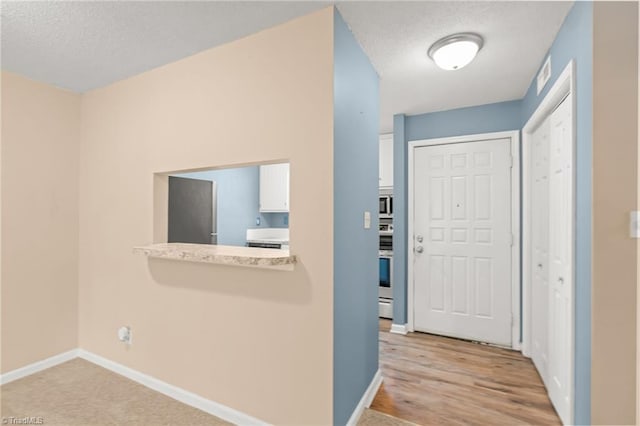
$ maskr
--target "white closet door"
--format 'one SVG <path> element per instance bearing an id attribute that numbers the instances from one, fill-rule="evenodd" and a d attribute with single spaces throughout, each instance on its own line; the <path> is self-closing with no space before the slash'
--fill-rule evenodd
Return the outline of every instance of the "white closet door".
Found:
<path id="1" fill-rule="evenodd" d="M 571 392 L 573 377 L 572 371 L 573 343 L 572 325 L 573 317 L 573 275 L 572 271 L 573 211 L 573 171 L 572 118 L 570 97 L 567 97 L 550 116 L 550 147 L 549 230 L 550 241 L 549 248 L 549 357 L 547 386 L 550 398 L 564 424 L 571 423 Z"/>
<path id="2" fill-rule="evenodd" d="M 532 135 L 531 158 L 532 183 L 531 192 L 531 242 L 532 246 L 531 257 L 531 270 L 532 324 L 531 328 L 532 338 L 531 357 L 543 380 L 547 385 L 548 361 L 548 343 L 549 321 L 548 315 L 549 297 L 548 277 L 549 271 L 548 251 L 549 243 L 549 154 L 550 118 L 547 118 Z"/>

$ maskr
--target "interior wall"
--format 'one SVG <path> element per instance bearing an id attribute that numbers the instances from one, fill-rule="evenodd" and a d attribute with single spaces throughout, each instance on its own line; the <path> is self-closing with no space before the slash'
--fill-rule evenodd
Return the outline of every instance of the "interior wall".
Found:
<path id="1" fill-rule="evenodd" d="M 407 235 L 408 207 L 407 185 L 408 181 L 408 141 L 515 130 L 521 129 L 520 116 L 520 100 L 491 104 L 410 116 L 401 115 L 394 116 L 394 236 L 393 243 L 394 265 L 393 278 L 394 282 L 393 295 L 393 323 L 403 325 L 407 323 L 409 313 L 407 311 L 407 255 L 409 236 Z"/>
<path id="2" fill-rule="evenodd" d="M 637 204 L 637 189 L 634 184 L 638 171 L 637 152 L 638 118 L 638 4 L 634 2 L 595 2 L 593 8 L 593 185 L 592 312 L 592 382 L 591 419 L 593 424 L 631 424 L 635 423 L 636 331 L 636 298 L 637 250 L 636 243 L 629 235 L 629 212 L 635 209 Z"/>
<path id="3" fill-rule="evenodd" d="M 336 9 L 334 25 L 334 141 L 333 151 L 334 225 L 333 233 L 334 249 L 334 300 L 333 327 L 334 343 L 333 390 L 334 412 L 332 425 L 343 425 L 347 423 L 378 369 L 378 259 L 379 237 L 378 215 L 379 97 L 378 75 L 341 16 Z M 369 229 L 364 226 L 364 213 L 369 212 L 371 217 Z"/>
<path id="4" fill-rule="evenodd" d="M 78 344 L 78 177 L 80 118 L 80 95 L 35 82 L 9 72 L 2 72 L 1 185 L 1 232 L 2 240 L 1 277 L 2 289 L 1 372 L 4 373 L 75 348 Z"/>
<path id="5" fill-rule="evenodd" d="M 551 57 L 551 77 L 541 92 L 537 95 L 537 85 L 535 76 L 522 102 L 522 126 L 527 122 L 540 104 L 569 62 L 573 60 L 575 67 L 575 132 L 576 147 L 575 156 L 575 196 L 576 200 L 575 267 L 575 382 L 574 421 L 578 424 L 590 424 L 591 390 L 591 263 L 592 231 L 591 227 L 592 209 L 592 113 L 593 97 L 592 93 L 593 79 L 592 73 L 593 55 L 593 2 L 576 2 L 565 19 L 548 53 Z M 543 66 L 544 59 L 539 66 Z"/>
<path id="6" fill-rule="evenodd" d="M 518 130 L 520 122 L 521 101 L 516 100 L 483 105 L 416 115 L 407 116 L 405 133 L 408 141 L 433 138 L 449 137 L 514 130 Z"/>
<path id="7" fill-rule="evenodd" d="M 333 419 L 333 186 L 330 178 L 333 168 L 333 7 L 312 14 L 86 94 L 82 98 L 82 132 L 80 188 L 80 347 L 89 351 L 273 424 L 331 424 Z M 293 272 L 151 259 L 132 254 L 132 247 L 152 242 L 154 235 L 154 174 L 279 160 L 291 162 L 291 249 L 300 259 Z M 129 348 L 117 340 L 116 329 L 125 324 L 132 327 L 133 343 Z"/>
<path id="8" fill-rule="evenodd" d="M 1 206 L 2 194 L 2 178 L 2 129 L 3 128 L 2 123 L 1 105 L 2 101 L 2 83 L 3 77 L 0 72 L 0 332 L 1 334 L 2 328 L 2 316 L 1 312 L 2 302 L 2 238 L 2 210 Z M 2 339 L 0 335 L 0 374 L 2 374 Z M 0 400 L 2 397 L 2 391 L 0 386 Z"/>
<path id="9" fill-rule="evenodd" d="M 408 154 L 406 132 L 406 116 L 402 114 L 395 114 L 393 120 L 393 172 L 394 176 L 393 201 L 394 216 L 393 221 L 393 234 L 392 247 L 394 260 L 392 268 L 392 287 L 393 303 L 392 324 L 405 325 L 408 319 L 407 306 L 408 292 L 407 269 L 408 214 L 407 210 L 408 202 L 408 169 L 405 165 L 408 161 Z"/>

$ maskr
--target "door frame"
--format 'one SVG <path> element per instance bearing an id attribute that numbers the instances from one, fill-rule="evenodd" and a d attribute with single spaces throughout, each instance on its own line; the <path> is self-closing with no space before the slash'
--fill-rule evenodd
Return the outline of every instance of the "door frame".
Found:
<path id="1" fill-rule="evenodd" d="M 450 137 L 408 141 L 408 184 L 407 259 L 407 328 L 409 332 L 414 332 L 414 272 L 413 267 L 415 255 L 413 250 L 414 218 L 414 155 L 417 148 L 430 146 L 450 144 L 467 143 L 498 139 L 510 139 L 512 161 L 511 176 L 511 231 L 512 235 L 511 258 L 511 282 L 512 294 L 511 349 L 520 349 L 520 218 L 520 139 L 518 130 Z"/>
<path id="2" fill-rule="evenodd" d="M 531 345 L 531 283 L 530 276 L 532 268 L 530 259 L 531 253 L 531 210 L 532 170 L 529 163 L 531 155 L 531 139 L 534 131 L 550 114 L 569 93 L 575 93 L 574 86 L 574 64 L 572 59 L 565 68 L 543 100 L 522 129 L 523 171 L 523 273 L 523 336 L 522 349 L 523 355 L 530 357 Z M 575 96 L 571 96 L 571 101 L 573 133 L 572 164 L 574 168 L 574 182 L 572 206 L 572 221 L 575 229 Z M 572 231 L 573 247 L 571 256 L 573 269 L 575 269 L 574 253 L 575 249 L 575 231 Z M 572 293 L 575 293 L 574 284 L 572 282 Z"/>
<path id="3" fill-rule="evenodd" d="M 573 175 L 571 193 L 571 246 L 570 260 L 572 272 L 570 287 L 571 292 L 570 301 L 571 322 L 570 327 L 571 337 L 569 374 L 570 422 L 573 422 L 575 406 L 575 308 L 575 248 L 576 204 L 576 121 L 575 64 L 572 59 L 563 70 L 538 107 L 524 126 L 522 130 L 523 167 L 523 204 L 522 208 L 523 226 L 523 253 L 522 257 L 523 277 L 523 323 L 522 352 L 524 356 L 531 357 L 532 293 L 531 273 L 532 269 L 531 255 L 532 251 L 531 224 L 531 212 L 532 168 L 529 161 L 531 154 L 531 140 L 533 132 L 556 108 L 568 95 L 572 95 L 568 99 L 571 104 L 572 137 L 571 158 Z"/>

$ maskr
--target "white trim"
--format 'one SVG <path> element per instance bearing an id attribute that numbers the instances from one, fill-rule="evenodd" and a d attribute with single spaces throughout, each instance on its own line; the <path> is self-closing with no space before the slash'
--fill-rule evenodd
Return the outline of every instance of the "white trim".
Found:
<path id="1" fill-rule="evenodd" d="M 523 146 L 523 236 L 523 328 L 522 349 L 523 355 L 531 357 L 531 282 L 530 278 L 532 265 L 530 261 L 531 255 L 531 240 L 530 235 L 531 217 L 530 213 L 531 205 L 530 193 L 531 189 L 531 168 L 528 160 L 531 154 L 530 141 L 532 133 L 568 94 L 575 94 L 575 64 L 572 59 L 566 66 L 538 107 L 524 126 L 522 130 Z M 574 380 L 575 368 L 575 232 L 575 192 L 576 127 L 576 103 L 575 96 L 570 97 L 573 124 L 572 139 L 573 147 L 572 166 L 574 175 L 572 193 L 572 216 L 573 223 L 571 229 L 571 267 L 573 272 L 571 280 L 572 295 L 570 299 L 573 303 L 570 308 L 571 316 L 571 322 L 570 326 L 572 341 L 570 352 L 570 358 L 571 364 L 568 369 L 570 388 L 570 424 L 573 423 L 575 406 L 575 384 Z"/>
<path id="2" fill-rule="evenodd" d="M 530 194 L 531 190 L 531 168 L 529 163 L 531 155 L 531 132 L 525 132 L 526 125 L 522 132 L 522 186 L 523 190 L 522 197 L 522 268 L 523 272 L 522 277 L 522 309 L 523 307 L 522 318 L 523 323 L 522 332 L 522 354 L 526 357 L 531 358 L 531 305 L 529 301 L 531 300 L 531 288 L 530 279 L 532 266 L 530 261 L 531 255 L 531 241 L 530 237 L 531 229 L 531 216 L 530 212 L 531 206 Z"/>
<path id="3" fill-rule="evenodd" d="M 78 350 L 74 349 L 36 362 L 0 375 L 0 384 L 3 385 L 41 371 L 68 361 L 77 357 L 78 355 Z"/>
<path id="4" fill-rule="evenodd" d="M 512 338 L 511 347 L 515 350 L 520 350 L 521 346 L 521 281 L 520 277 L 521 263 L 521 227 L 520 216 L 521 212 L 520 169 L 521 152 L 520 143 L 520 131 L 515 131 L 512 136 L 511 141 L 512 164 L 511 175 L 511 181 L 512 191 L 511 195 L 512 205 L 511 229 L 513 239 L 511 255 L 512 260 L 511 264 L 512 278 Z"/>
<path id="5" fill-rule="evenodd" d="M 405 335 L 408 333 L 408 325 L 406 324 L 392 324 L 390 331 L 390 333 Z"/>
<path id="6" fill-rule="evenodd" d="M 530 215 L 531 202 L 530 198 L 531 184 L 529 159 L 531 154 L 530 145 L 531 134 L 554 109 L 569 91 L 573 92 L 573 74 L 574 62 L 570 61 L 533 114 L 522 129 L 523 147 L 523 195 L 523 201 L 522 205 L 523 213 L 523 288 L 523 328 L 522 349 L 523 355 L 530 357 L 531 339 L 531 285 L 530 281 L 531 267 Z M 572 110 L 572 119 L 575 123 L 575 110 Z"/>
<path id="7" fill-rule="evenodd" d="M 414 170 L 414 151 L 418 147 L 499 139 L 509 138 L 511 142 L 511 154 L 513 158 L 513 165 L 511 175 L 511 221 L 512 225 L 511 230 L 514 240 L 511 249 L 511 264 L 512 276 L 511 280 L 512 294 L 512 326 L 511 349 L 520 349 L 520 203 L 520 153 L 519 130 L 509 131 L 459 136 L 433 139 L 408 141 L 408 190 L 407 257 L 407 313 L 408 320 L 407 327 L 408 331 L 414 332 L 414 320 L 413 243 L 414 202 L 413 198 L 414 184 L 413 178 Z"/>
<path id="8" fill-rule="evenodd" d="M 226 406 L 204 398 L 200 396 L 125 366 L 82 349 L 77 352 L 79 357 L 132 380 L 178 401 L 201 410 L 235 424 L 248 425 L 268 425 L 268 423 Z"/>
<path id="9" fill-rule="evenodd" d="M 355 426 L 358 422 L 365 409 L 369 407 L 374 399 L 383 380 L 381 371 L 382 370 L 378 369 L 369 385 L 355 409 L 347 423 L 347 426 Z"/>

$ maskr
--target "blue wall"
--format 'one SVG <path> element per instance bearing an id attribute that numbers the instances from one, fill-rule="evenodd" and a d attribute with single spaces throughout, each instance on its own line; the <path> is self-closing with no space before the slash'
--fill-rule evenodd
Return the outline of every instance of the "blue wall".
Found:
<path id="1" fill-rule="evenodd" d="M 576 2 L 568 15 L 550 49 L 552 65 L 552 77 L 540 95 L 536 95 L 535 78 L 522 100 L 413 116 L 395 115 L 394 120 L 394 261 L 394 304 L 393 323 L 404 325 L 407 321 L 406 293 L 407 289 L 407 167 L 408 141 L 414 140 L 521 129 L 531 116 L 569 61 L 573 59 L 576 65 L 576 87 L 575 98 L 577 103 L 576 200 L 576 268 L 575 405 L 575 424 L 590 424 L 591 359 L 591 231 L 592 99 L 592 61 L 593 19 L 591 2 Z"/>
<path id="2" fill-rule="evenodd" d="M 334 254 L 334 344 L 333 393 L 334 425 L 345 425 L 371 382 L 378 368 L 378 314 L 377 309 L 378 285 L 378 223 L 377 219 L 378 191 L 378 157 L 379 101 L 378 76 L 339 13 L 335 9 L 334 22 Z M 363 215 L 365 211 L 371 212 L 371 229 L 363 229 Z"/>
<path id="3" fill-rule="evenodd" d="M 501 131 L 516 130 L 520 128 L 521 116 L 521 101 L 504 102 L 425 114 L 406 117 L 405 131 L 407 140 L 414 140 L 443 137 L 448 137 Z"/>
<path id="4" fill-rule="evenodd" d="M 512 101 L 412 116 L 396 115 L 394 119 L 394 238 L 393 242 L 394 262 L 394 286 L 393 293 L 394 299 L 393 322 L 397 324 L 407 324 L 407 244 L 408 240 L 407 229 L 408 214 L 407 209 L 407 195 L 408 141 L 426 139 L 503 131 L 518 130 L 521 126 L 521 101 Z"/>
<path id="5" fill-rule="evenodd" d="M 592 157 L 592 112 L 593 8 L 592 2 L 576 2 L 564 22 L 550 50 L 552 66 L 552 74 L 549 82 L 540 95 L 536 95 L 535 80 L 522 102 L 522 126 L 527 121 L 571 59 L 575 60 L 576 80 L 575 100 L 577 105 L 576 114 L 576 235 L 575 258 L 576 277 L 575 306 L 575 416 L 574 420 L 576 424 L 590 424 L 591 364 L 591 273 Z"/>
<path id="6" fill-rule="evenodd" d="M 407 267 L 408 215 L 407 211 L 408 201 L 407 195 L 408 171 L 408 152 L 406 132 L 406 124 L 407 118 L 404 114 L 394 115 L 393 127 L 394 125 L 393 136 L 394 146 L 393 151 L 394 175 L 393 179 L 394 185 L 394 198 L 393 203 L 394 215 L 393 224 L 394 228 L 393 233 L 393 283 L 392 287 L 393 295 L 393 323 L 403 325 L 407 323 Z"/>
<path id="7" fill-rule="evenodd" d="M 179 174 L 174 174 L 174 176 L 213 181 L 217 182 L 217 222 L 218 244 L 225 245 L 244 246 L 246 242 L 246 228 L 269 227 L 288 228 L 288 213 L 259 213 L 259 166 L 244 167 Z M 260 217 L 260 226 L 256 225 L 256 217 Z"/>

